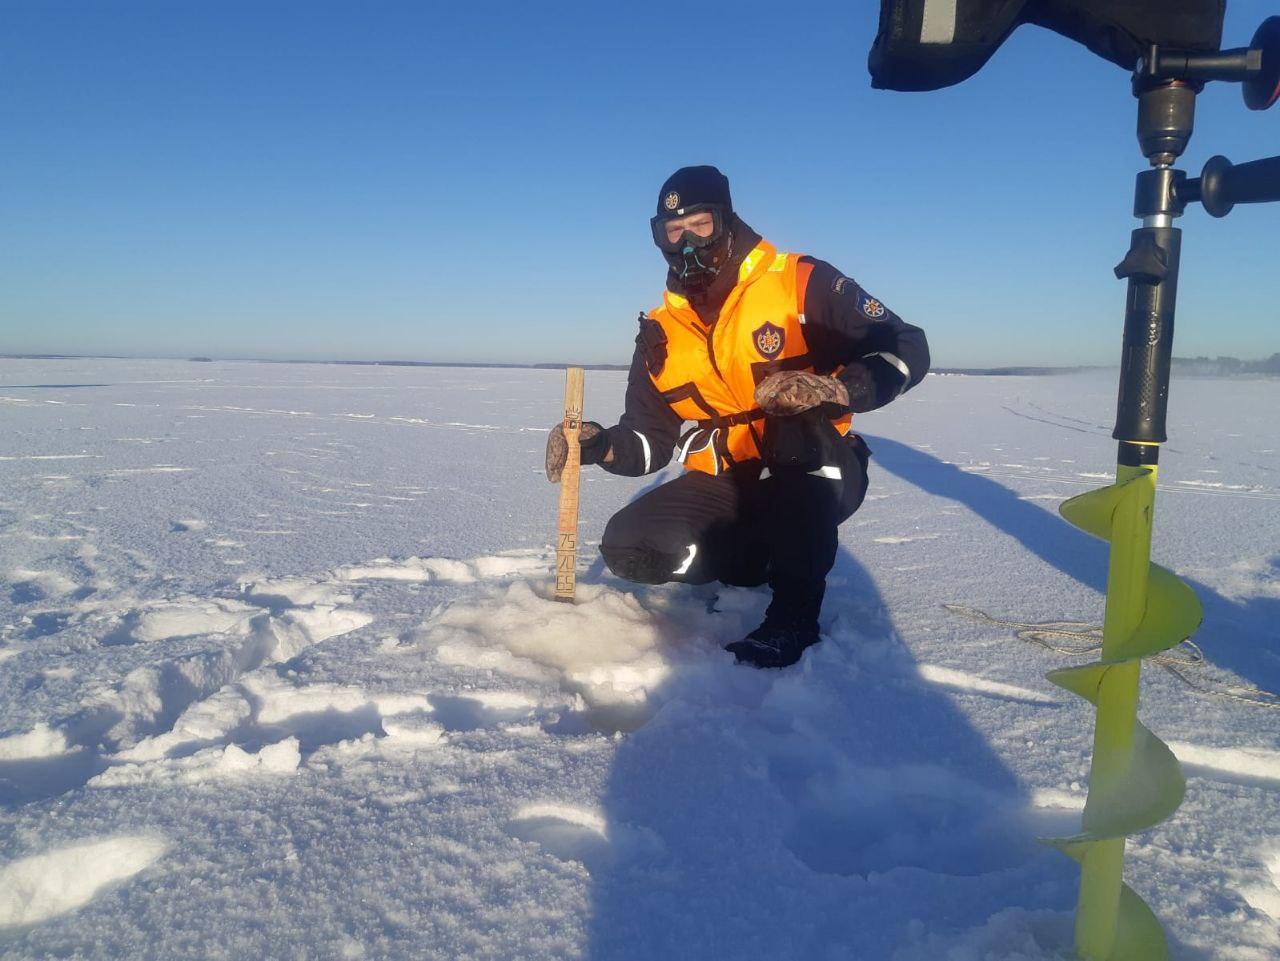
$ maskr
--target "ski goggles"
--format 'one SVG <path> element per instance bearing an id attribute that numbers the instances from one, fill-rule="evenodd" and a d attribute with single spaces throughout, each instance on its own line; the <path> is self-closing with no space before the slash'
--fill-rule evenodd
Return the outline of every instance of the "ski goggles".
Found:
<path id="1" fill-rule="evenodd" d="M 671 253 L 679 252 L 689 247 L 701 249 L 711 246 L 719 241 L 725 232 L 728 212 L 724 205 L 707 203 L 691 205 L 674 211 L 669 215 L 662 215 L 651 218 L 651 228 L 654 242 L 661 250 Z M 687 219 L 702 213 L 710 213 L 712 227 L 710 233 L 703 235 L 686 226 L 682 232 L 674 241 L 670 239 L 667 227 L 670 221 Z"/>

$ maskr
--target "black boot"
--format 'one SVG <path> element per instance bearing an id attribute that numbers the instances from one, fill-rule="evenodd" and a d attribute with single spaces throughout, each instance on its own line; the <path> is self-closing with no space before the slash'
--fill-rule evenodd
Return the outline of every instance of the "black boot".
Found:
<path id="1" fill-rule="evenodd" d="M 762 624 L 740 641 L 726 645 L 725 649 L 735 655 L 737 663 L 745 663 L 760 668 L 780 668 L 789 666 L 799 661 L 805 649 L 821 640 L 818 628 L 818 616 L 826 583 L 811 584 L 781 583 L 774 579 L 774 595 Z"/>

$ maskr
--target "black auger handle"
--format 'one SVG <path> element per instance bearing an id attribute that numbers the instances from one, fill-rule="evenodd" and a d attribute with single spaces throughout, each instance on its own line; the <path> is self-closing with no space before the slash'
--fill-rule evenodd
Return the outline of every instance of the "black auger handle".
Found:
<path id="1" fill-rule="evenodd" d="M 1280 156 L 1266 158 L 1234 166 L 1225 156 L 1217 155 L 1207 161 L 1199 178 L 1186 181 L 1178 191 L 1180 199 L 1187 202 L 1200 200 L 1205 210 L 1215 217 L 1225 217 L 1238 204 L 1280 201 Z"/>
<path id="2" fill-rule="evenodd" d="M 1250 50 L 1262 54 L 1258 72 L 1244 80 L 1242 90 L 1246 106 L 1253 110 L 1266 110 L 1280 99 L 1280 16 L 1272 16 L 1263 21 L 1253 37 Z"/>

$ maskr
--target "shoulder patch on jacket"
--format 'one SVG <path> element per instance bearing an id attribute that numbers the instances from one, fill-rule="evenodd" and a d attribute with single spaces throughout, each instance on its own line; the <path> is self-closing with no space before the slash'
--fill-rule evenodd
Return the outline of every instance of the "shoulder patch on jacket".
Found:
<path id="1" fill-rule="evenodd" d="M 836 295 L 854 298 L 858 312 L 865 318 L 874 321 L 882 320 L 887 315 L 887 309 L 882 302 L 870 295 L 852 279 L 837 272 L 831 284 L 831 289 Z"/>
<path id="2" fill-rule="evenodd" d="M 874 321 L 883 319 L 886 313 L 886 309 L 880 301 L 869 295 L 864 291 L 859 291 L 858 308 L 861 313 L 869 319 Z"/>
<path id="3" fill-rule="evenodd" d="M 659 323 L 642 312 L 639 317 L 640 328 L 636 342 L 651 376 L 657 377 L 664 368 L 668 352 L 667 338 L 665 332 Z"/>

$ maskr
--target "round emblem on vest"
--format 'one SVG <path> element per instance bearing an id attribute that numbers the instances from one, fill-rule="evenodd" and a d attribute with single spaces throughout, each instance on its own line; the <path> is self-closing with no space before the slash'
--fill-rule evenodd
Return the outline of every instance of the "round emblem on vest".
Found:
<path id="1" fill-rule="evenodd" d="M 859 306 L 864 315 L 873 320 L 879 319 L 884 316 L 886 310 L 883 304 L 876 299 L 864 294 Z"/>
<path id="2" fill-rule="evenodd" d="M 754 331 L 753 335 L 754 343 L 761 355 L 767 358 L 775 357 L 781 352 L 786 334 L 784 329 L 772 323 L 766 323 Z"/>
<path id="3" fill-rule="evenodd" d="M 666 195 L 663 202 L 666 209 L 671 210 L 676 210 L 680 205 L 680 197 L 678 193 L 673 191 Z"/>

